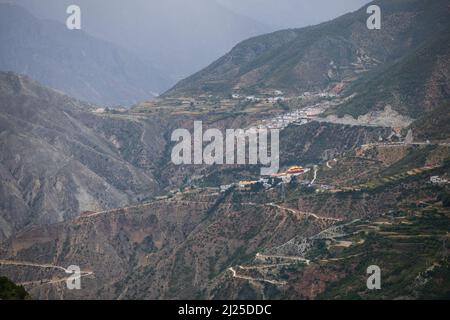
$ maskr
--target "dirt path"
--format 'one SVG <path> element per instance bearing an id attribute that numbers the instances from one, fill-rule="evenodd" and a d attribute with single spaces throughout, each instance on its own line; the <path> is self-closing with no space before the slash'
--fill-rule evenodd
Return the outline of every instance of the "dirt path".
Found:
<path id="1" fill-rule="evenodd" d="M 258 253 L 256 254 L 256 258 L 264 259 L 268 259 L 272 258 L 281 259 L 291 260 L 303 262 L 307 264 L 311 263 L 309 262 L 311 261 L 302 257 L 292 256 L 274 255 L 266 255 Z"/>
<path id="2" fill-rule="evenodd" d="M 236 271 L 235 271 L 233 267 L 231 267 L 227 269 L 232 272 L 233 279 L 234 278 L 241 279 L 250 281 L 254 281 L 265 282 L 276 285 L 286 285 L 287 283 L 288 282 L 282 281 L 271 280 L 260 278 L 254 278 L 247 276 L 238 275 Z"/>
<path id="3" fill-rule="evenodd" d="M 57 269 L 61 270 L 65 272 L 69 272 L 68 271 L 66 268 L 59 266 L 48 264 L 40 264 L 29 262 L 20 261 L 6 260 L 0 260 L 0 265 L 8 265 L 23 266 L 27 266 L 43 268 L 50 268 Z"/>
<path id="4" fill-rule="evenodd" d="M 80 216 L 75 220 L 80 220 L 97 216 L 104 214 L 111 214 L 124 213 L 125 211 L 145 208 L 159 202 L 172 202 L 180 204 L 190 204 L 194 203 L 203 204 L 209 204 L 212 202 L 204 201 L 191 201 L 181 200 L 165 201 L 170 199 L 164 199 L 162 200 L 158 200 L 138 205 L 124 207 L 96 212 L 85 215 Z"/>
<path id="5" fill-rule="evenodd" d="M 41 264 L 30 262 L 21 261 L 7 260 L 0 260 L 0 265 L 24 266 L 35 267 L 39 268 L 52 269 L 57 269 L 62 271 L 66 273 L 73 273 L 65 268 L 60 266 L 49 264 Z M 44 279 L 32 281 L 22 282 L 18 285 L 35 285 L 54 284 L 64 282 L 73 277 L 73 275 L 67 277 L 55 279 Z M 81 271 L 80 278 L 90 276 L 95 274 L 91 271 Z"/>
<path id="6" fill-rule="evenodd" d="M 306 217 L 312 217 L 318 220 L 327 221 L 339 222 L 343 220 L 342 219 L 327 217 L 320 216 L 316 214 L 308 212 L 304 212 L 294 209 L 281 206 L 273 203 L 268 203 L 270 204 L 266 204 L 266 205 L 290 212 L 297 216 L 299 216 L 303 218 Z"/>
<path id="7" fill-rule="evenodd" d="M 316 165 L 314 165 L 314 171 L 313 175 L 314 173 L 313 179 L 310 183 L 309 185 L 312 186 L 315 182 L 317 178 L 318 166 Z"/>
<path id="8" fill-rule="evenodd" d="M 67 276 L 69 277 L 54 279 L 46 279 L 33 281 L 23 282 L 19 283 L 19 285 L 27 286 L 28 285 L 42 285 L 55 284 L 65 282 L 70 278 L 73 280 L 77 279 L 71 276 Z M 90 276 L 94 274 L 93 272 L 81 272 L 80 278 Z"/>
<path id="9" fill-rule="evenodd" d="M 333 262 L 345 260 L 349 259 L 363 255 L 363 253 L 360 253 L 356 254 L 344 257 L 338 258 L 334 258 L 318 260 L 320 262 Z"/>

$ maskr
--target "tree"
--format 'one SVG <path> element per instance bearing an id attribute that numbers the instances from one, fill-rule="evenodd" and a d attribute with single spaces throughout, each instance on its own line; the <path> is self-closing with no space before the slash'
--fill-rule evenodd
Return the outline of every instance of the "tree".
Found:
<path id="1" fill-rule="evenodd" d="M 19 286 L 12 282 L 12 281 L 5 277 L 0 277 L 0 300 L 22 300 L 29 299 L 30 297 L 28 293 L 26 291 L 23 286 Z"/>
<path id="2" fill-rule="evenodd" d="M 448 208 L 449 206 L 450 208 L 450 194 L 446 193 L 442 193 L 439 198 L 441 198 L 438 200 L 441 200 L 443 204 L 443 206 Z"/>

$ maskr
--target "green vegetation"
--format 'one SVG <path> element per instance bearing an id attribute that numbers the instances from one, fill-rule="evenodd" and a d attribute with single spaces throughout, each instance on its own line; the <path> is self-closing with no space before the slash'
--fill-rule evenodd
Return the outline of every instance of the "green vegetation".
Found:
<path id="1" fill-rule="evenodd" d="M 14 283 L 7 278 L 5 277 L 0 277 L 0 300 L 21 300 L 30 299 L 29 295 L 26 291 L 23 286 L 19 286 Z"/>
<path id="2" fill-rule="evenodd" d="M 444 207 L 449 208 L 450 208 L 450 193 L 446 192 L 442 193 L 439 197 L 439 200 L 442 201 Z"/>
<path id="3" fill-rule="evenodd" d="M 431 42 L 421 47 L 416 51 L 409 54 L 399 61 L 395 61 L 384 65 L 360 78 L 349 86 L 346 90 L 346 95 L 356 94 L 356 97 L 341 105 L 336 109 L 327 111 L 326 114 L 335 114 L 342 116 L 349 114 L 355 117 L 365 114 L 374 109 L 380 109 L 389 104 L 393 106 L 395 110 L 403 114 L 416 118 L 423 116 L 424 110 L 423 103 L 426 97 L 428 82 L 436 66 L 437 55 L 448 55 L 448 48 L 446 44 L 450 41 L 448 34 L 443 37 L 433 38 Z M 443 92 L 442 96 L 434 98 L 444 101 L 449 97 Z"/>
<path id="4" fill-rule="evenodd" d="M 347 259 L 335 262 L 332 267 L 346 274 L 341 280 L 328 284 L 326 290 L 317 298 L 322 299 L 392 299 L 400 297 L 426 299 L 448 299 L 450 292 L 448 284 L 450 280 L 450 269 L 443 244 L 450 226 L 450 218 L 447 211 L 425 208 L 421 213 L 415 210 L 415 214 L 399 221 L 390 220 L 392 224 L 383 224 L 362 236 L 363 244 L 351 246 L 342 251 L 338 257 L 347 257 Z M 366 268 L 371 265 L 379 265 L 382 271 L 382 290 L 368 290 L 365 285 L 367 277 Z M 343 239 L 357 242 L 354 235 Z M 358 226 L 358 230 L 364 226 Z"/>
<path id="5" fill-rule="evenodd" d="M 426 114 L 418 120 L 411 125 L 414 131 L 414 135 L 419 139 L 423 141 L 428 140 L 442 140 L 447 139 L 450 135 L 450 126 L 448 125 L 450 122 L 450 102 L 445 102 L 441 105 L 437 105 L 436 109 Z"/>

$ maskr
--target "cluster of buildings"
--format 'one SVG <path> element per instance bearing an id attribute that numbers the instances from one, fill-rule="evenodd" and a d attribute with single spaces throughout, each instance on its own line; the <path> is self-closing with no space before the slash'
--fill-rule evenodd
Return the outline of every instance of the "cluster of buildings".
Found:
<path id="1" fill-rule="evenodd" d="M 306 169 L 301 166 L 293 166 L 289 168 L 284 172 L 273 174 L 271 176 L 272 178 L 276 178 L 281 179 L 282 183 L 290 183 L 292 180 L 292 178 L 308 172 L 311 169 Z"/>
<path id="2" fill-rule="evenodd" d="M 272 95 L 267 96 L 263 97 L 257 97 L 253 95 L 248 96 L 244 96 L 235 93 L 231 95 L 232 99 L 237 100 L 243 100 L 251 102 L 258 102 L 265 101 L 269 103 L 283 102 L 287 99 L 283 96 L 283 92 L 279 90 L 275 90 Z"/>
<path id="3" fill-rule="evenodd" d="M 447 184 L 450 182 L 446 179 L 444 179 L 438 176 L 433 176 L 431 177 L 430 178 L 430 182 L 433 184 L 438 184 L 440 185 Z"/>
<path id="4" fill-rule="evenodd" d="M 263 177 L 258 180 L 250 181 L 240 181 L 235 184 L 224 185 L 220 186 L 220 191 L 224 192 L 233 187 L 237 187 L 241 190 L 249 191 L 254 187 L 258 185 L 262 186 L 265 189 L 269 189 L 278 185 L 290 183 L 294 177 L 298 176 L 307 172 L 311 169 L 304 168 L 300 166 L 292 166 L 284 172 L 273 174 L 269 177 Z"/>
<path id="5" fill-rule="evenodd" d="M 304 168 L 301 166 L 293 166 L 289 168 L 284 172 L 273 174 L 272 173 L 271 177 L 281 177 L 289 175 L 297 175 L 305 173 L 305 168 Z"/>
<path id="6" fill-rule="evenodd" d="M 299 125 L 303 125 L 309 122 L 323 112 L 325 110 L 319 106 L 312 106 L 303 109 L 299 109 L 294 111 L 282 114 L 270 119 L 262 120 L 258 126 L 259 129 L 283 129 L 292 124 Z"/>

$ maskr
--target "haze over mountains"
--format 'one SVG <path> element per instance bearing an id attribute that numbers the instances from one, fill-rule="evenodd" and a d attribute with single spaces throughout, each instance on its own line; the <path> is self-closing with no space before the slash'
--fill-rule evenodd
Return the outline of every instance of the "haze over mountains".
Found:
<path id="1" fill-rule="evenodd" d="M 129 105 L 152 97 L 168 86 L 171 82 L 149 63 L 142 60 L 128 50 L 108 42 L 93 37 L 81 30 L 68 30 L 64 24 L 54 21 L 38 19 L 18 5 L 0 4 L 0 40 L 2 44 L 0 48 L 0 70 L 16 72 L 26 74 L 48 86 L 58 89 L 76 98 L 102 105 L 116 105 L 120 104 Z"/>
<path id="2" fill-rule="evenodd" d="M 284 26 L 297 26 L 296 19 L 303 25 L 316 22 L 307 19 L 311 17 L 322 21 L 347 10 L 356 8 L 362 0 L 349 0 L 334 6 L 317 3 L 292 2 L 285 0 L 280 3 L 266 2 L 255 4 L 253 15 L 248 15 L 250 7 L 243 7 L 240 3 L 197 0 L 187 2 L 179 0 L 159 1 L 135 0 L 131 6 L 120 0 L 109 1 L 103 0 L 76 2 L 82 9 L 82 32 L 70 31 L 63 28 L 67 18 L 66 7 L 73 3 L 68 0 L 57 1 L 49 0 L 2 0 L 0 2 L 17 4 L 25 8 L 28 14 L 12 7 L 1 7 L 5 17 L 2 28 L 4 43 L 2 56 L 2 69 L 27 74 L 49 86 L 59 89 L 75 97 L 99 104 L 115 105 L 120 104 L 129 105 L 161 93 L 168 89 L 179 80 L 201 69 L 228 51 L 241 40 L 281 28 L 274 17 L 287 17 L 289 13 L 295 13 L 295 19 L 286 19 Z M 44 63 L 36 64 L 41 58 L 27 59 L 30 53 L 43 58 Z M 21 34 L 30 28 L 41 32 Z M 58 21 L 60 25 L 39 19 Z M 45 66 L 52 66 L 48 72 L 44 72 Z M 28 39 L 22 43 L 14 39 Z M 96 53 L 90 53 L 94 46 Z M 70 78 L 61 76 L 71 74 Z"/>
<path id="3" fill-rule="evenodd" d="M 0 176 L 1 180 L 0 239 L 27 225 L 47 224 L 66 220 L 78 216 L 80 212 L 123 206 L 131 202 L 138 197 L 144 198 L 157 192 L 158 187 L 150 170 L 152 157 L 158 157 L 157 136 L 152 137 L 153 145 L 148 147 L 145 141 L 151 136 L 160 131 L 159 125 L 163 125 L 164 121 L 145 124 L 140 122 L 101 117 L 92 113 L 92 106 L 81 102 L 45 87 L 27 77 L 11 73 L 0 72 Z M 138 162 L 141 152 L 145 153 L 145 162 Z M 135 134 L 137 140 L 131 139 Z M 139 143 L 139 147 L 132 144 Z"/>
<path id="4" fill-rule="evenodd" d="M 207 67 L 185 79 L 157 99 L 136 104 L 132 109 L 103 110 L 47 87 L 25 75 L 0 70 L 0 273 L 25 286 L 35 299 L 444 299 L 450 296 L 450 267 L 446 245 L 450 228 L 450 128 L 449 124 L 450 68 L 449 40 L 450 10 L 447 0 L 375 0 L 383 11 L 382 30 L 368 30 L 365 22 L 368 16 L 364 8 L 316 26 L 284 30 L 247 39 Z M 193 123 L 201 120 L 205 127 L 219 130 L 256 127 L 280 129 L 280 176 L 261 177 L 258 165 L 174 165 L 171 159 L 173 129 L 192 129 Z M 83 270 L 82 290 L 66 290 L 64 268 L 75 263 Z M 383 269 L 383 290 L 367 290 L 367 266 L 376 264 Z M 295 177 L 286 174 L 294 164 L 302 173 Z M 283 101 L 274 101 L 275 90 L 283 90 Z M 111 77 L 96 70 L 94 76 Z M 111 46 L 103 55 L 116 52 Z"/>
<path id="5" fill-rule="evenodd" d="M 445 1 L 437 1 L 426 4 L 413 1 L 373 2 L 383 6 L 383 29 L 373 32 L 366 28 L 367 13 L 365 8 L 319 25 L 305 28 L 284 30 L 246 40 L 239 44 L 231 51 L 206 68 L 178 83 L 175 87 L 168 91 L 165 95 L 184 96 L 194 94 L 207 93 L 225 96 L 235 93 L 252 94 L 282 90 L 288 94 L 300 94 L 307 91 L 338 90 L 356 78 L 360 78 L 366 72 L 386 63 L 390 63 L 390 68 L 402 68 L 403 72 L 397 72 L 398 82 L 406 86 L 403 80 L 407 71 L 420 69 L 423 76 L 411 75 L 412 79 L 419 81 L 424 77 L 430 77 L 433 70 L 437 72 L 443 71 L 436 66 L 442 62 L 444 68 L 448 68 L 447 59 L 440 55 L 448 53 L 448 44 L 445 37 L 450 24 L 448 18 L 449 9 Z M 371 82 L 384 88 L 388 78 L 382 79 L 378 77 Z M 423 61 L 412 70 L 414 56 Z M 362 84 L 359 91 L 365 90 L 370 97 L 370 88 Z M 367 102 L 359 101 L 355 107 L 362 109 Z M 438 46 L 442 49 L 434 48 L 422 48 L 422 46 Z M 446 73 L 444 70 L 442 83 L 446 83 Z M 413 108 L 416 104 L 408 103 L 409 108 Z M 375 99 L 375 90 L 369 104 Z M 445 89 L 444 97 L 448 96 L 448 90 Z M 367 99 L 368 95 L 361 95 L 363 99 Z M 350 95 L 357 92 L 348 90 Z"/>
<path id="6" fill-rule="evenodd" d="M 170 78 L 173 84 L 178 80 L 202 68 L 225 53 L 238 42 L 252 36 L 268 32 L 272 29 L 265 24 L 240 15 L 210 0 L 195 0 L 191 1 L 177 0 L 152 1 L 142 0 L 133 0 L 132 4 L 120 0 L 81 0 L 76 2 L 82 9 L 82 29 L 90 34 L 118 45 L 131 51 L 144 61 L 149 61 L 157 65 L 162 74 Z M 67 19 L 66 8 L 74 2 L 67 0 L 56 1 L 49 0 L 20 0 L 15 1 L 29 10 L 39 17 L 63 22 Z"/>
<path id="7" fill-rule="evenodd" d="M 216 0 L 221 4 L 231 10 L 252 18 L 258 21 L 264 22 L 277 27 L 277 29 L 303 27 L 316 24 L 333 19 L 341 15 L 358 9 L 370 1 L 368 0 L 350 0 L 338 1 L 318 0 L 314 1 L 302 0 L 280 0 L 276 1 L 270 0 Z"/>

